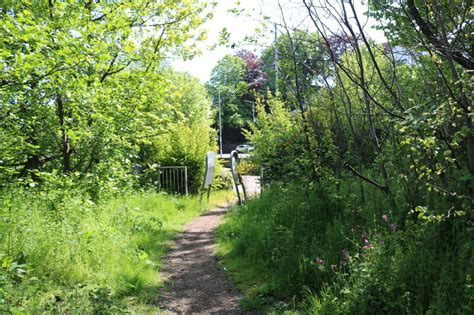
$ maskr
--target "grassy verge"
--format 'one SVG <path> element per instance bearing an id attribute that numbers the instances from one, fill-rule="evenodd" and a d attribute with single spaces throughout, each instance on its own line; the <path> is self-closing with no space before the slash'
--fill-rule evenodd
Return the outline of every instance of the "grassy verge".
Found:
<path id="1" fill-rule="evenodd" d="M 230 272 L 238 286 L 246 295 L 241 305 L 246 309 L 256 309 L 268 312 L 282 312 L 296 309 L 296 304 L 301 300 L 305 288 L 325 281 L 329 274 L 318 274 L 313 263 L 318 256 L 329 256 L 324 253 L 338 252 L 335 248 L 345 246 L 347 242 L 342 235 L 335 235 L 332 243 L 324 242 L 324 235 L 331 232 L 327 223 L 332 221 L 336 228 L 344 228 L 338 219 L 341 211 L 339 204 L 330 200 L 317 189 L 308 195 L 302 194 L 300 189 L 276 187 L 264 192 L 261 197 L 233 210 L 218 229 L 218 253 L 222 258 L 223 263 Z M 330 260 L 337 260 L 337 254 L 331 254 Z"/>
<path id="2" fill-rule="evenodd" d="M 298 186 L 286 187 L 275 187 L 265 190 L 260 198 L 232 210 L 218 230 L 218 253 L 222 258 L 222 262 L 245 295 L 242 306 L 247 309 L 255 309 L 268 313 L 299 312 L 306 314 L 468 314 L 474 307 L 474 252 L 472 246 L 474 225 L 468 217 L 463 216 L 446 219 L 425 215 L 418 215 L 418 221 L 410 221 L 402 229 L 396 215 L 384 210 L 383 204 L 361 211 L 323 189 L 314 188 L 304 192 Z"/>
<path id="3" fill-rule="evenodd" d="M 152 305 L 156 298 L 156 291 L 162 284 L 158 274 L 161 264 L 160 259 L 173 237 L 184 224 L 208 209 L 201 205 L 198 197 L 179 198 L 155 193 L 144 193 L 119 197 L 96 204 L 78 194 L 71 193 L 58 197 L 58 193 L 16 191 L 9 200 L 4 199 L 0 215 L 0 312 L 19 314 L 48 312 L 55 313 L 150 313 L 157 310 Z M 212 195 L 211 205 L 225 204 L 229 196 L 228 192 L 219 192 Z"/>

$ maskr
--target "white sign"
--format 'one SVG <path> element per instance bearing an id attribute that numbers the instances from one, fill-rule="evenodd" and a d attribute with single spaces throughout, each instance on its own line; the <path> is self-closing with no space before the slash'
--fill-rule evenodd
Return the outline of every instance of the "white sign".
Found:
<path id="1" fill-rule="evenodd" d="M 215 163 L 215 153 L 213 152 L 208 152 L 206 156 L 206 171 L 205 176 L 204 187 L 207 187 L 211 185 L 213 180 L 214 175 Z"/>

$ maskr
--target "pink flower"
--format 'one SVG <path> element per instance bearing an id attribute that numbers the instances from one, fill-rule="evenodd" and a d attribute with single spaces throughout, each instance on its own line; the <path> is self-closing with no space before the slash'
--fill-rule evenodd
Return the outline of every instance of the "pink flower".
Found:
<path id="1" fill-rule="evenodd" d="M 369 240 L 368 239 L 364 239 L 364 243 L 367 244 L 369 244 Z"/>
<path id="2" fill-rule="evenodd" d="M 379 244 L 383 245 L 385 242 L 384 240 L 379 240 Z"/>
<path id="3" fill-rule="evenodd" d="M 337 266 L 338 265 L 332 264 L 330 266 L 331 270 L 336 270 Z"/>
<path id="4" fill-rule="evenodd" d="M 324 262 L 324 260 L 318 257 L 317 256 L 316 261 L 319 265 L 322 265 Z"/>
<path id="5" fill-rule="evenodd" d="M 383 221 L 388 222 L 388 216 L 385 214 L 383 215 L 382 216 Z"/>

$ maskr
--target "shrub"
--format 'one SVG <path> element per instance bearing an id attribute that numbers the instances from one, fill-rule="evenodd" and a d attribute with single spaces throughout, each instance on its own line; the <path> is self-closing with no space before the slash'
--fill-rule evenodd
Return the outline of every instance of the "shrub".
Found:
<path id="1" fill-rule="evenodd" d="M 225 190 L 232 189 L 234 184 L 233 183 L 232 175 L 229 169 L 224 168 L 221 162 L 217 161 L 215 170 L 215 174 L 214 179 L 212 185 L 212 189 L 215 190 Z"/>
<path id="2" fill-rule="evenodd" d="M 221 245 L 230 248 L 227 257 L 244 257 L 256 269 L 263 275 L 268 286 L 266 294 L 281 299 L 288 299 L 294 296 L 301 296 L 301 288 L 308 286 L 313 287 L 323 283 L 329 277 L 331 273 L 317 274 L 318 267 L 315 263 L 318 257 L 322 257 L 337 264 L 339 250 L 350 245 L 341 233 L 334 232 L 340 229 L 346 229 L 340 220 L 342 208 L 339 204 L 328 199 L 322 188 L 316 188 L 310 189 L 303 193 L 296 187 L 285 188 L 280 186 L 274 186 L 264 192 L 261 198 L 253 200 L 232 212 L 224 224 L 219 228 L 218 233 Z M 330 236 L 333 242 L 327 241 Z"/>
<path id="3" fill-rule="evenodd" d="M 247 159 L 241 159 L 239 162 L 237 169 L 238 173 L 242 175 L 250 175 L 259 176 L 260 174 L 260 166 L 254 161 Z"/>
<path id="4" fill-rule="evenodd" d="M 336 198 L 327 187 L 323 189 L 318 185 L 304 189 L 296 184 L 285 187 L 274 184 L 264 191 L 260 199 L 253 200 L 231 212 L 217 232 L 223 261 L 246 294 L 244 305 L 250 308 L 271 308 L 282 303 L 288 307 L 292 304 L 306 313 L 319 314 L 468 314 L 474 307 L 473 275 L 474 257 L 472 231 L 474 227 L 472 222 L 462 211 L 448 217 L 429 215 L 427 210 L 420 206 L 414 213 L 418 221 L 409 221 L 403 228 L 396 215 L 383 211 L 382 205 L 368 202 L 366 211 L 362 212 L 352 209 L 351 200 Z M 243 272 L 252 274 L 252 279 L 242 276 Z"/>

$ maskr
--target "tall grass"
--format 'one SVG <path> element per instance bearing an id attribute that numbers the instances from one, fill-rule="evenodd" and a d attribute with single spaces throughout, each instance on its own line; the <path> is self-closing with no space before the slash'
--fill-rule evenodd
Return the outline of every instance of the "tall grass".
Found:
<path id="1" fill-rule="evenodd" d="M 342 184 L 339 192 L 349 196 L 342 200 L 339 195 L 320 187 L 304 190 L 299 185 L 274 186 L 266 190 L 261 197 L 233 210 L 218 230 L 219 252 L 225 265 L 246 295 L 243 303 L 244 307 L 278 312 L 290 309 L 316 314 L 466 314 L 474 308 L 474 290 L 473 281 L 474 263 L 472 223 L 468 218 L 461 216 L 445 220 L 427 216 L 417 222 L 411 221 L 402 230 L 396 215 L 389 212 L 383 202 L 378 204 L 372 200 L 367 200 L 363 211 L 350 196 L 350 187 Z"/>
<path id="2" fill-rule="evenodd" d="M 21 189 L 11 193 L 3 202 L 0 214 L 0 313 L 39 313 L 48 312 L 71 313 L 115 313 L 128 312 L 147 313 L 153 310 L 152 302 L 157 298 L 157 288 L 162 285 L 158 273 L 161 263 L 160 259 L 173 236 L 184 223 L 206 210 L 197 197 L 181 198 L 155 193 L 145 193 L 117 197 L 96 204 L 84 197 L 79 191 L 57 192 L 38 192 Z M 213 199 L 224 203 L 224 193 Z"/>

